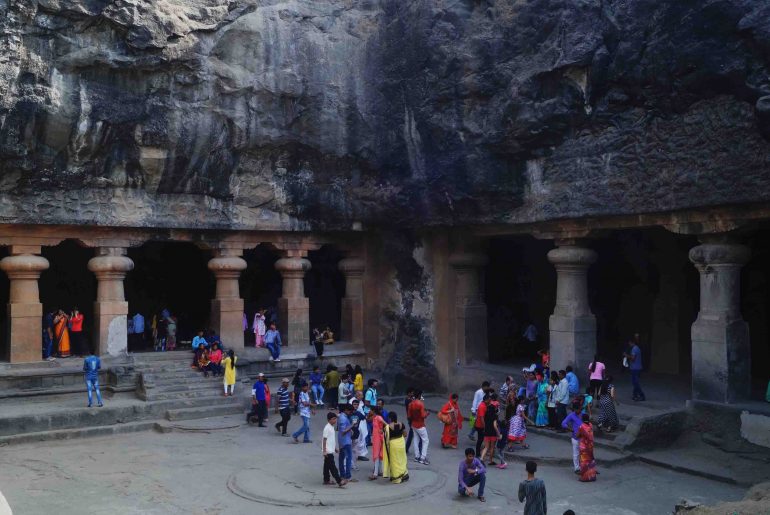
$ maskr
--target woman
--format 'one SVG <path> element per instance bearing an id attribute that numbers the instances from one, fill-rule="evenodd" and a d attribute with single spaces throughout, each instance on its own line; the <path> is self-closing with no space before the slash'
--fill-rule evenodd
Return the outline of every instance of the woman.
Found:
<path id="1" fill-rule="evenodd" d="M 264 341 L 264 337 L 266 333 L 266 323 L 265 310 L 261 308 L 255 315 L 253 325 L 255 337 L 255 347 L 257 348 L 265 346 Z"/>
<path id="2" fill-rule="evenodd" d="M 556 402 L 554 398 L 554 393 L 559 381 L 558 372 L 551 372 L 548 392 L 547 410 L 548 414 L 549 426 L 551 429 L 558 430 L 558 421 L 556 413 Z"/>
<path id="3" fill-rule="evenodd" d="M 303 372 L 302 368 L 298 368 L 295 373 L 292 379 L 291 384 L 293 387 L 294 397 L 295 401 L 299 399 L 299 395 L 302 390 L 302 385 L 305 381 L 302 376 Z M 295 415 L 298 414 L 299 406 L 299 402 L 295 402 L 294 411 Z"/>
<path id="4" fill-rule="evenodd" d="M 364 391 L 364 378 L 362 369 L 360 365 L 356 365 L 354 371 L 354 391 Z"/>
<path id="5" fill-rule="evenodd" d="M 69 332 L 67 326 L 68 322 L 68 318 L 64 311 L 60 309 L 54 319 L 54 328 L 55 344 L 58 351 L 58 356 L 64 358 L 69 357 L 71 352 Z"/>
<path id="6" fill-rule="evenodd" d="M 384 427 L 383 477 L 389 478 L 391 482 L 397 484 L 409 479 L 407 464 L 407 457 L 404 436 L 405 428 L 403 424 L 398 422 L 397 416 L 395 412 L 388 413 L 388 422 Z"/>
<path id="7" fill-rule="evenodd" d="M 612 381 L 612 376 L 607 376 L 600 389 L 599 398 L 599 413 L 597 421 L 599 429 L 605 432 L 611 432 L 617 429 L 619 422 L 616 407 L 615 390 Z"/>
<path id="8" fill-rule="evenodd" d="M 171 351 L 175 350 L 176 345 L 177 327 L 177 318 L 174 316 L 169 316 L 166 320 L 167 323 L 166 328 L 166 333 L 167 337 L 166 342 L 166 350 Z"/>
<path id="9" fill-rule="evenodd" d="M 458 394 L 452 393 L 448 401 L 439 412 L 438 417 L 444 425 L 441 440 L 441 444 L 443 448 L 457 448 L 458 438 L 459 431 L 462 429 L 462 416 L 458 402 Z"/>
<path id="10" fill-rule="evenodd" d="M 217 343 L 212 343 L 212 349 L 209 354 L 209 358 L 211 362 L 210 365 L 211 370 L 214 377 L 222 373 L 222 364 L 223 354 Z"/>
<path id="11" fill-rule="evenodd" d="M 583 422 L 578 431 L 579 447 L 579 454 L 580 474 L 579 481 L 584 482 L 588 482 L 595 481 L 597 473 L 594 457 L 594 442 L 593 431 L 588 414 L 585 414 L 581 417 Z"/>
<path id="12" fill-rule="evenodd" d="M 596 354 L 593 361 L 589 365 L 588 369 L 590 373 L 589 380 L 589 386 L 590 394 L 594 399 L 598 397 L 598 393 L 603 381 L 606 367 L 604 363 L 600 361 Z"/>
<path id="13" fill-rule="evenodd" d="M 525 414 L 526 408 L 524 402 L 524 397 L 518 397 L 516 403 L 515 413 L 511 418 L 509 424 L 509 431 L 508 436 L 509 446 L 508 450 L 512 452 L 513 444 L 518 444 L 522 449 L 527 449 L 530 447 L 525 442 L 527 435 L 526 422 L 532 424 L 532 422 Z"/>
<path id="14" fill-rule="evenodd" d="M 198 362 L 198 369 L 204 373 L 204 377 L 208 377 L 209 373 L 211 370 L 211 363 L 208 350 L 204 348 L 199 357 Z"/>
<path id="15" fill-rule="evenodd" d="M 232 349 L 228 351 L 227 356 L 223 361 L 224 371 L 224 396 L 233 396 L 234 385 L 236 381 L 236 370 L 235 365 L 238 358 L 234 355 L 234 351 Z"/>
<path id="16" fill-rule="evenodd" d="M 384 428 L 387 424 L 381 415 L 381 409 L 377 406 L 373 406 L 369 413 L 372 424 L 372 434 L 371 438 L 372 446 L 373 474 L 369 476 L 369 480 L 376 480 L 379 475 L 384 474 L 383 459 Z"/>
<path id="17" fill-rule="evenodd" d="M 494 460 L 494 455 L 496 444 L 501 435 L 498 422 L 498 415 L 499 411 L 495 402 L 490 402 L 487 406 L 484 415 L 484 435 L 483 444 L 480 459 L 483 464 L 485 456 L 489 456 L 488 466 L 496 466 L 497 464 Z M 496 395 L 492 394 L 493 398 Z"/>
<path id="18" fill-rule="evenodd" d="M 550 386 L 541 374 L 537 374 L 536 377 L 538 382 L 537 391 L 537 395 L 538 405 L 535 422 L 535 427 L 546 427 L 549 421 L 547 404 L 549 395 Z"/>

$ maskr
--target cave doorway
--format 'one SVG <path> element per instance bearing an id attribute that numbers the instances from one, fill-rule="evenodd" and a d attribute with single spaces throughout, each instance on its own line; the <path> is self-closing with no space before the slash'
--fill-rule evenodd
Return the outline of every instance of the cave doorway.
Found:
<path id="1" fill-rule="evenodd" d="M 94 303 L 96 298 L 97 280 L 93 273 L 87 269 L 88 262 L 94 255 L 94 249 L 83 246 L 79 241 L 67 239 L 55 246 L 42 247 L 41 255 L 49 261 L 49 268 L 41 273 L 39 281 L 39 291 L 44 315 L 61 309 L 69 316 L 76 306 L 84 318 L 81 339 L 83 348 L 78 349 L 76 340 L 71 334 L 72 356 L 93 352 Z"/>
<path id="2" fill-rule="evenodd" d="M 310 311 L 310 330 L 318 327 L 321 331 L 328 325 L 335 334 L 335 339 L 339 339 L 341 322 L 341 306 L 345 291 L 345 277 L 338 268 L 339 261 L 344 257 L 335 246 L 327 245 L 318 250 L 309 252 L 308 258 L 312 265 L 310 270 L 305 274 L 304 285 L 306 295 L 309 299 Z"/>
<path id="3" fill-rule="evenodd" d="M 489 262 L 485 270 L 484 281 L 484 292 L 487 309 L 487 334 L 489 361 L 493 363 L 535 359 L 537 350 L 548 346 L 549 319 L 554 307 L 556 288 L 556 272 L 547 258 L 547 253 L 553 246 L 552 242 L 525 235 L 490 239 L 488 250 Z M 529 323 L 534 324 L 538 332 L 537 349 L 525 342 L 522 335 Z"/>
<path id="4" fill-rule="evenodd" d="M 244 310 L 247 318 L 248 328 L 244 336 L 244 346 L 255 346 L 254 325 L 254 319 L 256 312 L 262 309 L 267 310 L 266 317 L 268 324 L 272 319 L 277 321 L 278 313 L 278 299 L 282 293 L 282 278 L 280 274 L 275 268 L 275 263 L 279 257 L 276 251 L 268 245 L 262 244 L 253 249 L 246 250 L 243 256 L 247 263 L 247 267 L 242 273 L 240 279 L 240 291 L 244 301 Z"/>
<path id="5" fill-rule="evenodd" d="M 749 325 L 749 334 L 751 350 L 751 358 L 752 398 L 764 400 L 768 383 L 770 379 L 770 369 L 766 366 L 770 359 L 770 222 L 766 222 L 759 225 L 757 230 L 748 233 L 743 242 L 751 248 L 751 257 L 748 263 L 743 268 L 741 276 L 741 311 L 743 318 Z"/>
<path id="6" fill-rule="evenodd" d="M 10 359 L 10 338 L 8 320 L 8 305 L 10 297 L 10 281 L 6 273 L 0 271 L 0 335 L 2 335 L 2 339 L 0 339 L 0 362 L 8 362 Z M 9 255 L 8 247 L 0 249 L 0 259 Z"/>
<path id="7" fill-rule="evenodd" d="M 128 257 L 134 261 L 134 268 L 125 278 L 125 293 L 129 306 L 129 317 L 133 317 L 138 312 L 145 318 L 145 332 L 142 338 L 129 338 L 129 352 L 152 351 L 154 346 L 151 327 L 153 316 L 157 316 L 166 308 L 177 320 L 177 345 L 190 341 L 197 331 L 209 327 L 210 311 L 210 304 L 215 292 L 215 278 L 207 267 L 209 256 L 194 244 L 185 242 L 148 242 L 141 246 L 128 249 Z"/>

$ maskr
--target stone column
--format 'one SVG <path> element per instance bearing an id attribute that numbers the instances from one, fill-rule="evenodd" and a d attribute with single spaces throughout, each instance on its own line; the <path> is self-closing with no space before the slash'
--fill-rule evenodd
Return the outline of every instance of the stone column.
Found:
<path id="1" fill-rule="evenodd" d="M 107 355 L 116 356 L 127 351 L 127 324 L 128 304 L 125 300 L 123 283 L 126 273 L 133 269 L 134 265 L 133 261 L 125 255 L 127 249 L 118 247 L 102 247 L 96 249 L 96 256 L 88 261 L 88 269 L 94 273 L 97 279 L 97 297 L 94 303 L 94 342 L 95 352 L 99 355 Z"/>
<path id="2" fill-rule="evenodd" d="M 563 369 L 570 364 L 583 383 L 587 380 L 586 366 L 591 362 L 596 351 L 596 320 L 589 307 L 587 289 L 587 269 L 596 259 L 597 255 L 593 250 L 579 246 L 571 241 L 563 244 L 557 242 L 558 247 L 548 253 L 548 260 L 555 265 L 557 276 L 556 304 L 553 315 L 549 318 L 551 363 L 554 369 Z"/>
<path id="3" fill-rule="evenodd" d="M 488 361 L 487 327 L 487 311 L 483 296 L 483 291 L 481 285 L 482 269 L 488 262 L 486 255 L 469 252 L 452 253 L 449 258 L 449 262 L 455 273 L 455 309 L 454 342 L 455 359 L 464 364 L 472 360 Z"/>
<path id="4" fill-rule="evenodd" d="M 347 257 L 339 262 L 338 267 L 345 277 L 345 296 L 342 300 L 341 307 L 341 340 L 348 341 L 358 344 L 364 344 L 363 333 L 363 276 L 365 268 L 363 259 L 356 257 Z"/>
<path id="5" fill-rule="evenodd" d="M 309 301 L 304 292 L 304 275 L 311 267 L 310 261 L 305 258 L 308 252 L 301 250 L 289 250 L 284 252 L 284 257 L 276 261 L 275 267 L 281 274 L 283 278 L 282 295 L 278 300 L 280 330 L 282 339 L 284 345 L 308 345 L 310 336 L 310 324 Z"/>
<path id="6" fill-rule="evenodd" d="M 700 274 L 700 308 L 698 316 L 691 329 L 692 343 L 692 385 L 694 399 L 728 403 L 749 398 L 751 389 L 750 362 L 751 353 L 748 324 L 742 319 L 740 308 L 740 268 L 750 259 L 750 249 L 743 245 L 718 241 L 711 244 L 706 239 L 704 244 L 694 247 L 689 254 L 690 260 L 694 263 Z"/>
<path id="7" fill-rule="evenodd" d="M 10 343 L 9 358 L 10 363 L 40 361 L 42 357 L 42 306 L 40 302 L 38 282 L 41 272 L 49 268 L 48 260 L 38 255 L 41 251 L 40 246 L 11 246 L 11 255 L 0 260 L 0 267 L 8 276 L 10 280 L 10 289 L 9 302 L 7 306 L 8 322 L 8 332 L 7 337 Z"/>
<path id="8" fill-rule="evenodd" d="M 222 344 L 238 352 L 244 348 L 243 316 L 244 308 L 244 302 L 240 295 L 239 282 L 241 272 L 247 268 L 247 262 L 241 257 L 243 249 L 218 249 L 214 258 L 208 261 L 208 267 L 216 277 L 216 290 L 215 297 L 211 302 L 211 325 L 220 337 Z"/>

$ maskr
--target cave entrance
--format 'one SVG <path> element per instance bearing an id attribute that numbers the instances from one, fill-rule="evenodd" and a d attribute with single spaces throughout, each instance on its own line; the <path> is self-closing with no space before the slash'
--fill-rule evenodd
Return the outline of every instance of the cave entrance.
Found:
<path id="1" fill-rule="evenodd" d="M 526 235 L 491 239 L 489 243 L 489 262 L 486 268 L 484 289 L 487 308 L 487 333 L 489 362 L 531 361 L 535 359 L 537 350 L 548 346 L 548 328 L 549 318 L 553 310 L 556 290 L 556 273 L 546 256 L 549 250 L 553 247 L 552 242 Z M 524 342 L 523 333 L 530 323 L 534 324 L 538 333 L 536 347 Z"/>
<path id="2" fill-rule="evenodd" d="M 768 383 L 770 379 L 770 369 L 766 366 L 770 359 L 770 274 L 770 222 L 765 222 L 759 226 L 757 230 L 748 233 L 744 243 L 751 248 L 751 260 L 744 266 L 741 276 L 741 311 L 743 318 L 749 325 L 749 333 L 751 352 L 752 398 L 764 400 Z"/>
<path id="3" fill-rule="evenodd" d="M 278 300 L 282 292 L 282 279 L 280 274 L 275 268 L 275 263 L 278 258 L 277 252 L 269 246 L 264 244 L 245 251 L 243 257 L 247 264 L 247 268 L 242 273 L 240 279 L 240 291 L 244 301 L 244 309 L 247 318 L 248 326 L 244 336 L 244 346 L 255 346 L 254 325 L 254 318 L 257 311 L 265 309 L 268 324 L 272 319 L 277 322 L 278 312 Z"/>
<path id="4" fill-rule="evenodd" d="M 177 346 L 184 342 L 190 341 L 197 331 L 209 327 L 210 311 L 210 304 L 215 292 L 215 278 L 207 267 L 209 258 L 206 253 L 192 243 L 182 242 L 148 242 L 140 247 L 128 249 L 128 257 L 134 261 L 134 269 L 127 274 L 125 281 L 125 293 L 129 306 L 129 318 L 139 313 L 145 318 L 145 333 L 139 337 L 129 338 L 129 352 L 151 351 L 155 347 L 152 333 L 152 319 L 166 309 L 177 318 Z"/>
<path id="5" fill-rule="evenodd" d="M 345 277 L 338 268 L 339 262 L 343 257 L 340 251 L 335 247 L 327 245 L 316 251 L 309 252 L 308 258 L 312 264 L 311 269 L 305 274 L 304 285 L 306 295 L 309 299 L 310 311 L 310 320 L 311 338 L 313 327 L 322 330 L 328 325 L 335 334 L 335 339 L 339 339 L 341 322 L 341 305 L 345 290 Z"/>

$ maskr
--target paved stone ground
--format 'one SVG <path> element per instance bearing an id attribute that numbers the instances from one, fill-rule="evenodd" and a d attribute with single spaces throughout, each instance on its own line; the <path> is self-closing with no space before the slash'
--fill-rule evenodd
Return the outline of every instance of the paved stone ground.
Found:
<path id="1" fill-rule="evenodd" d="M 16 514 L 164 514 L 168 513 L 223 514 L 243 513 L 294 514 L 308 513 L 306 505 L 316 505 L 315 511 L 339 514 L 363 513 L 367 505 L 366 513 L 427 514 L 523 513 L 516 496 L 518 482 L 525 476 L 522 462 L 511 462 L 508 470 L 489 470 L 486 505 L 471 499 L 459 499 L 456 494 L 456 472 L 463 451 L 439 449 L 440 426 L 434 415 L 430 417 L 431 465 L 427 467 L 410 462 L 411 481 L 401 485 L 366 481 L 371 462 L 359 462 L 361 469 L 353 475 L 361 480 L 342 490 L 321 485 L 320 435 L 324 416 L 320 411 L 312 420 L 313 443 L 294 445 L 289 438 L 281 438 L 273 428 L 259 429 L 242 424 L 242 417 L 225 417 L 169 424 L 167 433 L 152 432 L 60 442 L 0 447 L 0 488 Z M 680 497 L 704 503 L 738 500 L 744 495 L 745 489 L 635 462 L 606 466 L 599 462 L 600 480 L 591 484 L 578 483 L 569 465 L 542 464 L 539 474 L 547 483 L 550 513 L 560 514 L 569 507 L 581 515 L 669 514 Z M 562 447 L 555 439 L 531 435 L 532 454 L 554 457 Z M 290 429 L 298 427 L 299 418 L 292 418 Z M 471 443 L 462 436 L 461 446 Z"/>

